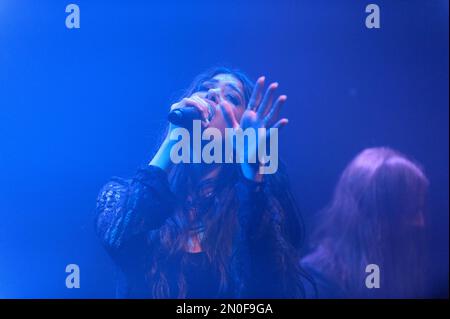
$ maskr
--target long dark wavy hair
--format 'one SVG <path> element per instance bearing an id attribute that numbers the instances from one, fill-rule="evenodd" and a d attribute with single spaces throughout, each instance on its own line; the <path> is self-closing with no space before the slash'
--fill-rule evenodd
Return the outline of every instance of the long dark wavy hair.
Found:
<path id="1" fill-rule="evenodd" d="M 259 227 L 269 233 L 274 249 L 274 255 L 279 265 L 281 294 L 286 297 L 301 297 L 305 295 L 302 279 L 307 276 L 300 267 L 299 260 L 299 250 L 304 237 L 303 224 L 300 213 L 290 189 L 285 169 L 281 163 L 278 173 L 271 175 L 266 175 L 266 187 L 272 190 L 267 200 L 270 208 L 264 212 Z M 235 186 L 238 180 L 240 172 L 239 164 L 222 165 L 219 180 L 220 187 L 207 211 L 201 218 L 204 228 L 204 239 L 202 243 L 202 248 L 220 279 L 220 292 L 229 291 L 230 287 L 239 287 L 235 282 L 241 280 L 235 276 L 233 268 L 235 255 L 233 243 L 238 228 L 237 213 L 239 206 L 238 195 Z M 181 207 L 175 213 L 158 232 L 159 247 L 154 255 L 148 274 L 151 289 L 154 298 L 166 298 L 175 294 L 170 290 L 169 277 L 167 266 L 170 261 L 175 261 L 180 265 L 176 274 L 178 290 L 176 293 L 178 298 L 185 298 L 187 290 L 184 269 L 186 258 L 185 247 L 192 229 L 191 218 Z M 215 67 L 198 76 L 184 93 L 183 97 L 188 97 L 198 91 L 203 82 L 210 79 L 219 74 L 231 74 L 243 84 L 245 104 L 247 104 L 253 89 L 253 84 L 244 73 L 237 70 L 221 67 Z M 189 164 L 179 164 L 174 166 L 169 175 L 169 183 L 179 203 L 185 202 L 187 194 L 194 188 L 193 181 L 193 172 Z M 234 296 L 239 296 L 242 292 L 237 288 L 232 288 Z"/>
<path id="2" fill-rule="evenodd" d="M 426 197 L 429 182 L 420 166 L 397 151 L 384 147 L 365 149 L 349 164 L 342 174 L 336 187 L 332 201 L 319 215 L 320 224 L 313 237 L 314 252 L 303 259 L 303 265 L 318 271 L 334 286 L 340 290 L 341 297 L 366 298 L 396 298 L 423 297 L 426 287 L 426 257 L 425 253 Z M 381 282 L 379 289 L 367 289 L 365 284 L 366 268 L 370 264 L 379 265 Z"/>

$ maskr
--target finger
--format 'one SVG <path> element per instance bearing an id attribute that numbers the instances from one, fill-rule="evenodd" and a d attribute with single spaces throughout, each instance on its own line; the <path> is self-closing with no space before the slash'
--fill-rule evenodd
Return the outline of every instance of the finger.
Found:
<path id="1" fill-rule="evenodd" d="M 267 138 L 270 138 L 272 130 L 272 128 L 277 129 L 279 134 L 279 131 L 283 129 L 288 123 L 288 119 L 286 118 L 284 118 L 275 123 L 275 125 L 268 130 Z"/>
<path id="2" fill-rule="evenodd" d="M 285 103 L 287 99 L 287 96 L 285 95 L 281 95 L 276 101 L 273 105 L 269 113 L 264 120 L 267 126 L 271 126 L 278 118 L 282 108 Z"/>
<path id="3" fill-rule="evenodd" d="M 272 128 L 274 128 L 281 129 L 285 127 L 288 123 L 289 122 L 287 118 L 282 118 L 284 119 L 281 119 L 277 122 L 275 124 Z"/>
<path id="4" fill-rule="evenodd" d="M 170 111 L 174 111 L 173 110 L 181 108 L 183 106 L 182 101 L 178 102 L 177 102 L 171 105 L 170 110 Z"/>
<path id="5" fill-rule="evenodd" d="M 208 105 L 216 106 L 217 104 L 217 102 L 210 99 L 206 97 L 200 99 L 205 100 Z"/>
<path id="6" fill-rule="evenodd" d="M 211 119 L 214 114 L 217 107 L 218 102 L 209 99 L 205 97 L 200 97 L 200 99 L 204 102 L 205 102 L 208 112 L 208 118 Z"/>
<path id="7" fill-rule="evenodd" d="M 207 121 L 208 119 L 208 111 L 206 106 L 194 96 L 195 97 L 189 98 L 185 98 L 180 102 L 181 106 L 182 107 L 186 106 L 190 106 L 194 107 L 200 111 L 202 118 L 202 120 Z"/>
<path id="8" fill-rule="evenodd" d="M 278 83 L 274 82 L 276 83 L 273 83 L 268 87 L 264 96 L 264 98 L 261 104 L 258 108 L 257 112 L 259 116 L 263 116 L 267 113 L 273 102 L 273 99 L 275 91 L 278 87 Z"/>
<path id="9" fill-rule="evenodd" d="M 251 96 L 248 104 L 247 109 L 253 110 L 257 110 L 256 109 L 260 103 L 264 86 L 265 78 L 264 76 L 260 76 L 257 80 Z"/>
<path id="10" fill-rule="evenodd" d="M 193 107 L 196 103 L 195 100 L 194 100 L 191 98 L 183 98 L 182 100 L 178 102 L 173 104 L 171 107 L 171 111 L 177 109 L 182 108 L 189 105 L 190 106 L 192 105 Z"/>
<path id="11" fill-rule="evenodd" d="M 202 109 L 202 115 L 203 119 L 207 122 L 209 122 L 210 114 L 210 107 L 207 101 L 203 99 L 199 96 L 194 96 L 191 98 L 198 102 Z"/>

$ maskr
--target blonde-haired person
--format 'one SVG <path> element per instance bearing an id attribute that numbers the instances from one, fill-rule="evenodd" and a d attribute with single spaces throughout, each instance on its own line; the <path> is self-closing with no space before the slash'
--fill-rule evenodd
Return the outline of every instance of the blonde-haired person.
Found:
<path id="1" fill-rule="evenodd" d="M 425 266 L 427 258 L 425 254 L 426 204 L 427 191 L 429 182 L 420 166 L 397 151 L 382 147 L 365 149 L 351 161 L 342 174 L 335 190 L 333 199 L 329 205 L 319 216 L 319 225 L 313 237 L 313 251 L 302 260 L 302 264 L 316 279 L 319 298 L 412 298 L 425 296 L 426 273 Z M 366 267 L 371 264 L 378 265 L 380 282 L 379 288 L 367 288 L 366 279 L 371 273 L 366 273 Z"/>

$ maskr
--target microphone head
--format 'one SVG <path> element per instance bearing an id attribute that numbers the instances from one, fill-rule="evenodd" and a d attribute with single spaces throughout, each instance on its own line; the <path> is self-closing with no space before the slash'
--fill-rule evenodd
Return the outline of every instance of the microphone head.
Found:
<path id="1" fill-rule="evenodd" d="M 184 120 L 183 113 L 180 109 L 177 109 L 170 112 L 169 111 L 168 117 L 168 121 L 173 124 L 179 126 L 183 126 L 183 118 Z"/>
<path id="2" fill-rule="evenodd" d="M 193 127 L 193 120 L 201 120 L 202 116 L 200 112 L 197 108 L 190 106 L 184 106 L 186 107 L 179 108 L 171 111 L 168 115 L 168 121 L 175 125 L 185 128 L 190 129 Z M 214 107 L 209 106 L 209 120 L 211 120 L 215 113 Z"/>
<path id="3" fill-rule="evenodd" d="M 186 106 L 178 109 L 176 109 L 170 112 L 168 116 L 168 120 L 173 124 L 187 129 L 191 129 L 193 126 L 193 120 L 201 120 L 202 118 L 200 111 L 194 107 L 190 106 Z"/>

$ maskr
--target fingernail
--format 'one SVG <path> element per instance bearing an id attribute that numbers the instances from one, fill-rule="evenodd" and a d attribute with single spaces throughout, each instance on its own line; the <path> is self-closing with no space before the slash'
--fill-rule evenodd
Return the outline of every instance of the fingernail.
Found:
<path id="1" fill-rule="evenodd" d="M 261 76 L 260 78 L 259 76 L 258 82 L 261 82 L 265 81 L 265 76 Z"/>
<path id="2" fill-rule="evenodd" d="M 274 83 L 272 83 L 271 86 L 272 89 L 276 89 L 277 88 L 279 84 L 276 82 Z"/>

